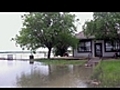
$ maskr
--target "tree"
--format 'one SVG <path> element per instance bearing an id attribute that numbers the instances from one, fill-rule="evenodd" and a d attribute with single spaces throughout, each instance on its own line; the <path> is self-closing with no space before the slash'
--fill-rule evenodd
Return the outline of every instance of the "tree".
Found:
<path id="1" fill-rule="evenodd" d="M 70 14 L 67 12 L 62 13 L 60 12 L 31 12 L 28 14 L 26 14 L 22 16 L 23 22 L 23 26 L 22 30 L 18 33 L 21 35 L 16 35 L 16 37 L 14 39 L 18 45 L 19 44 L 22 48 L 26 48 L 32 51 L 34 51 L 39 48 L 42 47 L 48 48 L 48 58 L 50 58 L 51 51 L 53 47 L 55 47 L 58 42 L 58 40 L 57 39 L 61 37 L 60 34 L 62 32 L 67 32 L 72 34 L 73 33 L 76 31 L 76 28 L 74 24 L 75 19 L 75 15 Z"/>
<path id="2" fill-rule="evenodd" d="M 71 33 L 64 32 L 63 34 L 61 31 L 60 35 L 57 35 L 60 37 L 57 37 L 57 43 L 55 47 L 54 48 L 54 52 L 56 56 L 58 55 L 63 56 L 66 51 L 67 53 L 67 49 L 70 47 L 75 48 L 76 47 L 76 43 L 78 43 L 78 39 L 74 36 L 76 35 L 71 35 Z"/>
<path id="3" fill-rule="evenodd" d="M 107 38 L 111 39 L 115 39 L 118 38 L 119 34 L 118 36 L 118 31 L 120 28 L 120 12 L 94 12 L 93 16 L 93 20 L 90 21 L 86 21 L 84 25 L 83 26 L 84 33 L 88 36 L 95 36 L 95 38 L 100 39 L 109 39 Z"/>

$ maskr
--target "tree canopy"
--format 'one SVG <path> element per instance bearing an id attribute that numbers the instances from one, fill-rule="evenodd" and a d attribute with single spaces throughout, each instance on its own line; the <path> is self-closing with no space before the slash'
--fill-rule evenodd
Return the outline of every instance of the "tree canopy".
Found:
<path id="1" fill-rule="evenodd" d="M 64 54 L 65 53 L 66 53 L 68 48 L 71 46 L 73 47 L 71 48 L 75 48 L 76 47 L 76 43 L 78 43 L 78 39 L 75 38 L 74 35 L 69 34 L 71 33 L 61 33 L 63 32 L 59 33 L 58 37 L 57 38 L 58 41 L 57 42 L 54 48 L 54 52 L 56 56 L 58 55 L 63 56 Z"/>
<path id="2" fill-rule="evenodd" d="M 85 34 L 85 35 L 90 36 L 95 36 L 95 38 L 100 39 L 114 39 L 119 38 L 119 33 L 118 33 L 120 29 L 120 12 L 94 12 L 93 16 L 93 20 L 88 21 L 87 20 L 83 26 L 83 30 Z"/>
<path id="3" fill-rule="evenodd" d="M 65 45 L 72 46 L 74 47 L 76 43 L 74 42 L 77 41 L 74 35 L 75 31 L 76 33 L 76 28 L 74 24 L 75 20 L 75 15 L 73 15 L 67 12 L 30 12 L 29 14 L 25 14 L 22 16 L 23 22 L 23 27 L 19 33 L 19 35 L 17 34 L 13 40 L 15 40 L 17 44 L 19 44 L 23 49 L 26 48 L 29 50 L 34 51 L 41 47 L 48 48 L 48 58 L 50 58 L 51 50 L 55 47 L 61 45 L 61 41 L 62 42 L 62 46 L 61 47 Z"/>

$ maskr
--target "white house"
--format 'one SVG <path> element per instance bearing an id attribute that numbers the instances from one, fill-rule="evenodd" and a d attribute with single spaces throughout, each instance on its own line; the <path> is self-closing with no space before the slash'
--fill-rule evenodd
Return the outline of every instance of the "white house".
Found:
<path id="1" fill-rule="evenodd" d="M 119 57 L 120 53 L 120 41 L 118 40 L 119 41 L 104 40 L 95 40 L 94 36 L 92 36 L 88 37 L 84 35 L 83 31 L 80 32 L 76 34 L 76 38 L 80 40 L 78 45 L 77 45 L 76 49 L 73 50 L 73 56 L 76 57 L 87 57 L 89 53 L 90 54 L 93 56 L 91 57 L 114 57 L 114 56 L 116 52 Z"/>

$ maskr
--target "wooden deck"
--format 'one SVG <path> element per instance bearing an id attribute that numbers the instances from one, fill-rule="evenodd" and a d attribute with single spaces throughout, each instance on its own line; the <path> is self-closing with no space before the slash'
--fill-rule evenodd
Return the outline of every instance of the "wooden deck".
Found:
<path id="1" fill-rule="evenodd" d="M 87 60 L 87 58 L 83 57 L 74 57 L 71 56 L 67 57 L 53 57 L 49 59 L 56 60 Z"/>

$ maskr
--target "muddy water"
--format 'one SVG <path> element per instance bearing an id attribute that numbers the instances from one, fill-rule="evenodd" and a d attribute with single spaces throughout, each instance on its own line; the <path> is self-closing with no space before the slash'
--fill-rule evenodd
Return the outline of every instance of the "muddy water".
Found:
<path id="1" fill-rule="evenodd" d="M 39 62 L 34 62 L 34 64 L 29 64 L 29 61 L 14 61 L 0 60 L 0 87 L 49 87 L 64 87 L 73 88 L 71 87 L 77 88 L 75 87 L 81 88 L 85 88 L 87 87 L 86 80 L 88 80 L 90 75 L 91 75 L 92 71 L 93 71 L 92 68 L 85 68 L 78 65 L 45 65 Z"/>

